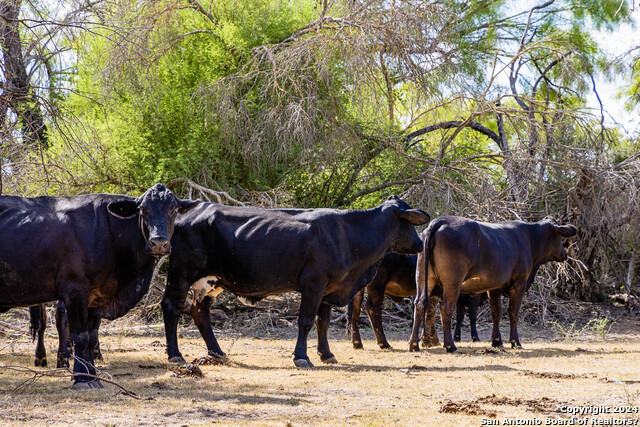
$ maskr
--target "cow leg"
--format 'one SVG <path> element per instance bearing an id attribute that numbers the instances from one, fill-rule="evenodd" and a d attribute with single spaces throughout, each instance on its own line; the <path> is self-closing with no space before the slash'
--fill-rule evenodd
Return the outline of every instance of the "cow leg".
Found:
<path id="1" fill-rule="evenodd" d="M 457 351 L 457 348 L 454 343 L 452 335 L 452 330 L 451 321 L 452 313 L 458 299 L 460 291 L 460 287 L 459 286 L 443 284 L 443 297 L 440 305 L 441 323 L 442 321 L 444 347 L 448 353 L 453 353 Z"/>
<path id="2" fill-rule="evenodd" d="M 354 349 L 363 349 L 362 341 L 359 329 L 359 319 L 361 311 L 361 306 L 365 289 L 361 289 L 349 303 L 347 307 L 347 336 L 352 342 Z"/>
<path id="3" fill-rule="evenodd" d="M 499 292 L 495 291 L 490 291 L 489 294 L 490 301 L 491 315 L 493 323 L 492 342 L 492 347 L 503 348 L 504 346 L 501 338 L 500 329 L 500 323 L 502 315 L 501 298 Z"/>
<path id="4" fill-rule="evenodd" d="M 301 300 L 298 319 L 298 335 L 294 353 L 294 364 L 298 367 L 305 368 L 314 367 L 310 361 L 307 354 L 307 340 L 310 329 L 312 328 L 322 300 L 322 292 L 318 289 L 325 289 L 327 285 L 323 285 L 320 281 L 310 278 L 306 280 L 302 279 L 301 282 L 304 283 L 302 287 Z"/>
<path id="5" fill-rule="evenodd" d="M 511 288 L 509 295 L 509 307 L 510 329 L 510 341 L 512 348 L 521 349 L 522 347 L 519 341 L 517 329 L 519 311 L 526 284 L 526 282 L 522 281 Z"/>
<path id="6" fill-rule="evenodd" d="M 454 342 L 461 342 L 461 328 L 465 315 L 466 307 L 463 301 L 462 302 L 460 297 L 456 303 L 456 321 L 454 335 Z"/>
<path id="7" fill-rule="evenodd" d="M 439 296 L 434 295 L 435 292 L 430 295 L 428 302 L 428 305 L 424 320 L 424 327 L 421 339 L 422 342 L 425 347 L 432 347 L 440 345 L 436 328 L 435 321 L 438 306 L 441 300 Z"/>
<path id="8" fill-rule="evenodd" d="M 370 320 L 372 327 L 377 339 L 377 343 L 381 349 L 388 349 L 392 348 L 388 342 L 384 333 L 382 322 L 382 312 L 384 300 L 384 289 L 373 288 L 369 288 L 367 300 L 365 304 L 365 310 Z"/>
<path id="9" fill-rule="evenodd" d="M 481 299 L 479 295 L 474 297 L 470 298 L 469 311 L 469 317 L 471 333 L 472 342 L 476 342 L 480 341 L 478 336 L 477 327 L 477 313 L 478 309 Z"/>
<path id="10" fill-rule="evenodd" d="M 103 387 L 99 380 L 95 379 L 96 374 L 92 352 L 88 351 L 89 340 L 88 323 L 88 297 L 87 293 L 81 290 L 85 287 L 81 285 L 68 293 L 65 297 L 65 303 L 69 321 L 70 337 L 74 344 L 74 364 L 73 368 L 74 378 L 74 383 L 73 388 L 78 389 L 99 388 Z"/>
<path id="11" fill-rule="evenodd" d="M 44 334 L 46 327 L 46 308 L 45 304 L 38 304 L 40 305 L 33 306 L 29 308 L 30 312 L 30 318 L 32 338 L 37 338 L 37 344 L 35 354 L 34 366 L 46 367 L 47 365 L 46 350 L 44 342 Z"/>
<path id="12" fill-rule="evenodd" d="M 166 349 L 168 356 L 170 362 L 182 364 L 186 362 L 179 350 L 177 336 L 177 330 L 178 322 L 182 307 L 187 296 L 188 290 L 192 283 L 182 278 L 183 274 L 179 271 L 174 271 L 170 270 L 169 273 L 168 283 L 161 303 L 165 328 L 165 332 L 167 345 Z"/>
<path id="13" fill-rule="evenodd" d="M 427 284 L 427 272 L 426 263 L 429 260 L 425 260 L 424 252 L 418 253 L 416 271 L 416 296 L 414 300 L 414 307 L 412 331 L 410 339 L 409 348 L 409 352 L 419 351 L 418 338 L 421 324 L 424 322 L 425 308 L 428 304 L 429 298 L 429 290 Z"/>
<path id="14" fill-rule="evenodd" d="M 101 360 L 99 361 L 104 361 L 103 355 L 102 355 L 100 347 L 100 343 L 97 335 L 98 333 L 98 329 L 96 328 L 95 332 L 96 336 L 95 341 L 95 345 L 93 351 L 94 357 L 94 361 Z"/>
<path id="15" fill-rule="evenodd" d="M 320 357 L 322 362 L 333 364 L 338 363 L 337 359 L 334 357 L 329 348 L 327 333 L 330 324 L 331 312 L 331 307 L 329 304 L 322 302 L 319 307 L 317 312 L 317 316 L 315 321 L 316 325 L 318 342 L 317 352 Z"/>
<path id="16" fill-rule="evenodd" d="M 72 347 L 72 343 L 70 339 L 69 326 L 66 307 L 63 301 L 59 299 L 55 313 L 56 321 L 56 325 L 59 343 L 57 355 L 57 368 L 69 367 L 69 361 L 71 357 Z"/>
<path id="17" fill-rule="evenodd" d="M 223 359 L 225 357 L 225 353 L 221 349 L 214 334 L 211 323 L 210 312 L 210 307 L 213 299 L 209 296 L 205 296 L 199 304 L 195 299 L 191 307 L 191 314 L 207 346 L 208 354 L 217 358 Z"/>
<path id="18" fill-rule="evenodd" d="M 91 353 L 93 356 L 94 361 L 99 360 L 104 360 L 100 351 L 98 335 L 99 327 L 101 323 L 101 318 L 97 317 L 90 314 L 88 324 L 89 334 L 89 338 L 88 347 L 87 351 Z"/>
<path id="19" fill-rule="evenodd" d="M 420 330 L 420 326 L 423 322 L 425 317 L 425 306 L 427 306 L 429 302 L 429 299 L 427 295 L 426 289 L 422 292 L 418 292 L 414 301 L 414 305 L 413 322 L 412 331 L 410 339 L 410 346 L 409 351 L 412 352 L 420 350 L 418 342 L 418 337 Z"/>

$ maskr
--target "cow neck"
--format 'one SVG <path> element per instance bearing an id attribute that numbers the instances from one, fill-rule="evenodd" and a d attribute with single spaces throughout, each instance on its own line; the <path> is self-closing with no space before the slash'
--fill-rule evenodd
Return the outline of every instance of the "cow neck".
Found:
<path id="1" fill-rule="evenodd" d="M 145 252 L 146 237 L 147 233 L 145 233 L 144 223 L 140 215 L 136 215 L 136 218 L 110 218 L 111 226 L 117 229 L 116 233 L 110 233 L 110 236 L 116 236 L 111 238 L 111 244 L 114 250 L 118 251 L 118 253 L 126 253 L 130 262 L 135 263 L 140 267 L 153 259 L 153 256 Z"/>
<path id="2" fill-rule="evenodd" d="M 120 219 L 115 222 L 111 221 L 111 225 L 117 227 L 118 232 L 111 234 L 111 248 L 117 256 L 115 260 L 115 278 L 118 283 L 116 293 L 111 297 L 106 305 L 94 308 L 95 313 L 100 317 L 110 319 L 118 318 L 124 315 L 137 304 L 148 290 L 151 282 L 151 276 L 156 263 L 155 258 L 145 252 L 145 244 L 143 223 L 139 218 Z"/>
<path id="3" fill-rule="evenodd" d="M 350 243 L 350 254 L 355 262 L 365 262 L 374 263 L 382 259 L 387 252 L 390 246 L 389 237 L 393 228 L 390 227 L 388 215 L 382 212 L 382 207 L 378 207 L 366 210 L 350 211 L 345 214 L 345 218 L 349 226 L 348 231 L 351 234 L 348 240 Z"/>
<path id="4" fill-rule="evenodd" d="M 533 266 L 532 273 L 535 274 L 539 267 L 550 260 L 549 254 L 544 251 L 545 245 L 541 243 L 546 241 L 548 232 L 545 231 L 545 227 L 538 223 L 534 223 L 532 224 L 526 224 L 529 232 L 529 242 L 532 258 Z"/>

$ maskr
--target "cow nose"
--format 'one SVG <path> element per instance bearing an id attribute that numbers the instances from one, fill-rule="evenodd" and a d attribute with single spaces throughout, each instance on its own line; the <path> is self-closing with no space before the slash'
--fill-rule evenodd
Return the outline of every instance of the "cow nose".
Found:
<path id="1" fill-rule="evenodd" d="M 160 237 L 153 237 L 148 240 L 148 252 L 154 255 L 166 255 L 170 254 L 171 249 L 170 242 L 168 239 Z"/>

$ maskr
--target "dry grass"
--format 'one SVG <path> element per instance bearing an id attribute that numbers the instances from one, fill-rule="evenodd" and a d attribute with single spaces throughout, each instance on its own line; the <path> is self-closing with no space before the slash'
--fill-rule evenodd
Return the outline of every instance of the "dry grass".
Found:
<path id="1" fill-rule="evenodd" d="M 369 330 L 364 330 L 365 350 L 355 351 L 337 326 L 332 326 L 332 350 L 341 363 L 333 366 L 322 365 L 315 354 L 315 339 L 309 339 L 309 353 L 317 367 L 311 370 L 296 369 L 292 362 L 295 328 L 254 331 L 254 336 L 234 336 L 219 332 L 221 346 L 230 356 L 226 364 L 201 366 L 204 378 L 174 377 L 164 352 L 162 328 L 137 329 L 125 334 L 116 322 L 105 326 L 101 339 L 105 360 L 99 367 L 117 382 L 140 396 L 139 401 L 119 394 L 113 385 L 99 391 L 78 392 L 71 390 L 69 378 L 43 377 L 18 391 L 18 387 L 32 375 L 0 368 L 0 419 L 3 424 L 58 425 L 73 423 L 84 425 L 288 425 L 416 425 L 426 422 L 442 426 L 479 425 L 482 418 L 551 418 L 562 418 L 558 406 L 619 405 L 639 406 L 640 402 L 640 343 L 636 319 L 629 319 L 628 324 L 637 326 L 631 331 L 628 326 L 614 327 L 604 340 L 593 333 L 556 341 L 538 338 L 543 332 L 530 327 L 522 331 L 523 351 L 491 352 L 487 343 L 460 343 L 458 355 L 448 355 L 440 348 L 414 353 L 407 352 L 406 331 L 388 331 L 393 350 L 383 351 L 378 349 Z M 34 345 L 25 337 L 0 340 L 0 365 L 32 366 Z M 181 349 L 187 361 L 205 354 L 204 344 L 194 331 L 182 330 Z M 47 350 L 52 351 L 56 344 L 55 338 L 47 337 Z M 488 339 L 489 329 L 481 327 L 480 336 Z"/>

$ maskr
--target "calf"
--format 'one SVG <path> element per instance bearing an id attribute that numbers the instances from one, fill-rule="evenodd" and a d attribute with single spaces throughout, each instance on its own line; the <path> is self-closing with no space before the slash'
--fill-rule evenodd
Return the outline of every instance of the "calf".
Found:
<path id="1" fill-rule="evenodd" d="M 373 279 L 366 287 L 367 297 L 364 309 L 368 316 L 377 339 L 377 343 L 381 349 L 391 348 L 385 336 L 382 324 L 382 311 L 385 294 L 395 302 L 399 302 L 404 298 L 414 296 L 416 292 L 415 280 L 416 260 L 416 255 L 388 253 L 381 262 Z M 358 323 L 365 289 L 361 289 L 348 305 L 347 314 L 347 335 L 351 338 L 354 348 L 359 349 L 363 348 Z M 428 341 L 427 330 L 430 311 L 425 319 L 425 330 L 422 338 L 426 345 Z"/>
<path id="2" fill-rule="evenodd" d="M 31 306 L 54 300 L 63 300 L 68 313 L 70 337 L 74 344 L 74 389 L 102 387 L 99 382 L 94 381 L 93 353 L 86 350 L 95 344 L 95 337 L 89 334 L 100 318 L 115 318 L 123 315 L 134 306 L 148 290 L 155 262 L 155 257 L 170 254 L 170 242 L 176 216 L 194 207 L 198 202 L 180 200 L 162 184 L 156 184 L 138 198 L 120 195 L 93 194 L 70 197 L 46 197 L 24 198 L 13 196 L 0 196 L 0 313 L 14 307 Z"/>
<path id="3" fill-rule="evenodd" d="M 510 339 L 513 347 L 521 347 L 517 331 L 517 320 L 522 297 L 531 285 L 540 266 L 550 261 L 564 261 L 568 258 L 565 249 L 565 239 L 577 235 L 577 229 L 572 225 L 559 225 L 550 218 L 534 223 L 511 221 L 496 223 L 485 223 L 454 216 L 445 216 L 433 220 L 422 234 L 425 250 L 419 255 L 416 275 L 417 289 L 412 335 L 410 341 L 410 350 L 418 351 L 418 334 L 427 299 L 433 293 L 442 295 L 441 312 L 445 347 L 449 353 L 457 350 L 451 335 L 451 311 L 461 291 L 473 296 L 486 291 L 490 291 L 493 325 L 492 346 L 502 346 L 499 325 L 501 311 L 499 298 L 501 294 L 509 295 Z"/>
<path id="4" fill-rule="evenodd" d="M 294 209 L 276 210 L 225 206 L 213 203 L 204 204 L 178 220 L 172 244 L 173 252 L 169 259 L 168 283 L 162 303 L 169 360 L 184 362 L 177 343 L 177 319 L 189 288 L 196 282 L 212 280 L 218 287 L 253 300 L 290 291 L 297 291 L 302 294 L 298 320 L 298 337 L 294 353 L 294 364 L 299 367 L 311 367 L 307 352 L 307 336 L 315 320 L 318 331 L 318 352 L 323 362 L 337 363 L 329 348 L 327 334 L 332 306 L 345 306 L 373 277 L 380 261 L 388 251 L 408 253 L 417 253 L 423 247 L 413 226 L 429 222 L 429 215 L 420 210 L 411 209 L 409 204 L 392 195 L 387 201 L 373 209 L 350 211 L 327 209 L 298 210 Z M 206 295 L 200 302 L 196 301 L 192 313 L 211 355 L 223 356 L 212 329 L 209 314 L 211 297 Z"/>
<path id="5" fill-rule="evenodd" d="M 379 346 L 383 350 L 391 347 L 385 336 L 382 324 L 382 309 L 385 295 L 398 304 L 403 298 L 411 297 L 416 294 L 415 274 L 417 255 L 410 255 L 389 253 L 383 259 L 379 266 L 374 278 L 366 287 L 367 297 L 364 309 L 369 318 Z M 352 341 L 354 348 L 359 349 L 363 348 L 358 323 L 365 289 L 362 289 L 348 305 L 347 314 L 347 334 Z M 465 294 L 461 294 L 457 304 L 458 310 L 458 322 L 456 326 L 456 335 L 460 340 L 460 325 L 464 316 L 464 309 L 468 307 L 474 341 L 478 340 L 476 328 L 476 315 L 481 296 L 470 297 Z M 439 299 L 431 298 L 425 315 L 422 341 L 425 346 L 433 346 L 439 344 L 435 326 L 435 314 Z"/>
<path id="6" fill-rule="evenodd" d="M 473 342 L 477 342 L 480 341 L 477 331 L 477 312 L 479 307 L 487 298 L 487 293 L 482 293 L 471 297 L 463 292 L 461 292 L 456 303 L 456 322 L 454 330 L 454 341 L 458 342 L 461 341 L 461 327 L 464 319 L 465 313 L 468 310 L 471 337 Z"/>

